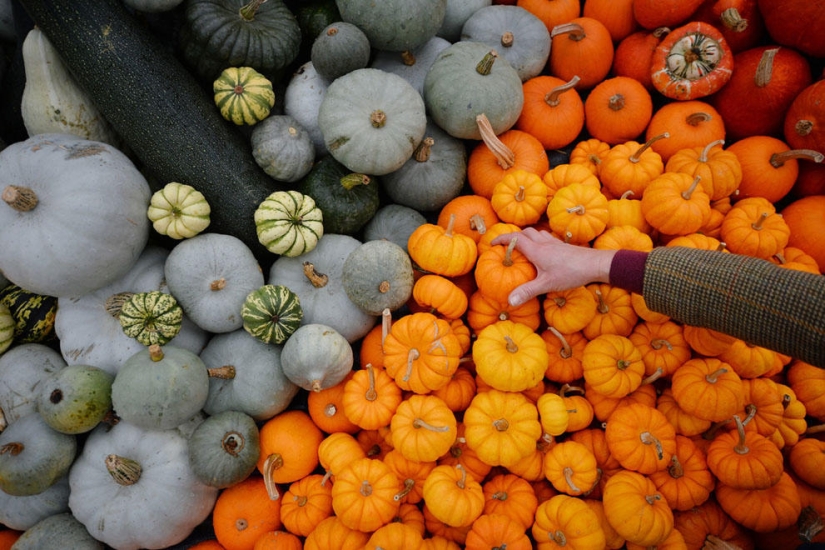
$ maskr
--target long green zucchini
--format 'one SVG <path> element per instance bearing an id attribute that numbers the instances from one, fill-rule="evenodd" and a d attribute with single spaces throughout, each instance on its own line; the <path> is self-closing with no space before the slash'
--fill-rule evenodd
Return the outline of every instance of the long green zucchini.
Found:
<path id="1" fill-rule="evenodd" d="M 203 193 L 212 207 L 210 231 L 232 235 L 242 240 L 259 256 L 266 251 L 258 241 L 253 217 L 255 209 L 270 193 L 281 188 L 280 184 L 268 176 L 254 161 L 250 144 L 220 116 L 211 98 L 169 50 L 127 11 L 120 0 L 20 0 L 21 4 L 58 51 L 75 79 L 87 92 L 93 102 L 160 186 L 173 181 L 189 184 Z"/>

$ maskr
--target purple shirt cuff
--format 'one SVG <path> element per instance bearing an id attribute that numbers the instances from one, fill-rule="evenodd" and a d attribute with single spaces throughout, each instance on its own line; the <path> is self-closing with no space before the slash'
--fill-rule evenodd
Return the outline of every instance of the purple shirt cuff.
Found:
<path id="1" fill-rule="evenodd" d="M 642 295 L 645 264 L 649 253 L 635 250 L 619 250 L 614 256 L 610 268 L 609 276 L 611 285 Z"/>

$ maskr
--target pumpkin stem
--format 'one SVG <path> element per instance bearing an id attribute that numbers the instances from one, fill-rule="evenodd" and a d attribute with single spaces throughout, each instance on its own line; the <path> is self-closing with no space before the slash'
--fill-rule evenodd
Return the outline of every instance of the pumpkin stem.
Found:
<path id="1" fill-rule="evenodd" d="M 743 18 L 739 12 L 735 7 L 724 9 L 720 15 L 720 21 L 724 27 L 735 32 L 743 32 L 748 26 L 748 20 Z"/>
<path id="2" fill-rule="evenodd" d="M 580 80 L 579 75 L 574 75 L 568 82 L 552 89 L 546 94 L 544 100 L 549 106 L 554 107 L 558 106 L 560 102 L 560 98 L 561 94 L 572 89 L 574 89 Z"/>
<path id="3" fill-rule="evenodd" d="M 427 136 L 422 140 L 416 148 L 414 152 L 413 157 L 417 162 L 425 162 L 429 160 L 431 152 L 432 147 L 434 144 L 434 140 L 431 136 Z"/>
<path id="4" fill-rule="evenodd" d="M 718 145 L 724 145 L 725 141 L 724 139 L 720 139 L 711 142 L 705 146 L 702 150 L 698 159 L 699 162 L 704 163 L 708 162 L 710 150 L 714 147 Z"/>
<path id="5" fill-rule="evenodd" d="M 447 226 L 445 229 L 445 236 L 452 237 L 454 233 L 454 227 L 456 219 L 456 214 L 451 213 L 448 220 Z"/>
<path id="6" fill-rule="evenodd" d="M 455 484 L 462 490 L 466 488 L 467 474 L 466 469 L 460 464 L 456 464 L 455 468 L 460 471 L 461 475 L 460 479 Z"/>
<path id="7" fill-rule="evenodd" d="M 378 285 L 378 291 L 383 294 L 389 291 L 391 287 L 391 285 L 389 281 L 385 280 Z"/>
<path id="8" fill-rule="evenodd" d="M 573 207 L 570 207 L 566 208 L 566 211 L 571 214 L 575 213 L 575 214 L 583 216 L 586 212 L 584 205 L 580 204 Z"/>
<path id="9" fill-rule="evenodd" d="M 596 295 L 598 303 L 597 306 L 597 311 L 602 314 L 606 314 L 609 313 L 610 309 L 600 289 L 596 288 L 593 293 Z"/>
<path id="10" fill-rule="evenodd" d="M 392 314 L 390 308 L 385 308 L 382 312 L 382 335 L 381 339 L 382 349 L 384 343 L 387 336 L 390 331 L 392 323 Z"/>
<path id="11" fill-rule="evenodd" d="M 774 58 L 779 50 L 779 48 L 771 48 L 764 51 L 761 57 L 754 76 L 754 84 L 761 89 L 769 84 L 772 76 Z"/>
<path id="12" fill-rule="evenodd" d="M 214 280 L 210 283 L 210 290 L 213 291 L 218 291 L 224 289 L 226 285 L 226 279 L 222 277 L 221 278 Z"/>
<path id="13" fill-rule="evenodd" d="M 719 377 L 724 374 L 728 372 L 728 368 L 722 367 L 704 377 L 708 383 L 716 383 Z"/>
<path id="14" fill-rule="evenodd" d="M 265 487 L 270 499 L 274 501 L 280 499 L 280 493 L 274 480 L 273 476 L 273 472 L 283 466 L 283 458 L 281 454 L 277 453 L 272 453 L 265 459 L 263 467 L 263 478 L 265 483 Z"/>
<path id="15" fill-rule="evenodd" d="M 653 36 L 660 39 L 664 37 L 666 35 L 671 32 L 671 28 L 664 26 L 655 29 L 652 33 Z"/>
<path id="16" fill-rule="evenodd" d="M 495 133 L 487 116 L 483 113 L 476 116 L 476 121 L 482 140 L 494 156 L 498 164 L 502 169 L 506 170 L 514 166 L 515 162 L 515 153 L 501 141 Z"/>
<path id="17" fill-rule="evenodd" d="M 493 65 L 498 56 L 497 52 L 494 50 L 490 50 L 482 59 L 476 66 L 477 73 L 483 76 L 486 76 L 490 74 Z"/>
<path id="18" fill-rule="evenodd" d="M 651 137 L 648 141 L 643 144 L 629 157 L 629 161 L 633 163 L 638 163 L 640 160 L 643 153 L 657 141 L 661 139 L 669 138 L 669 132 L 664 132 L 664 133 Z"/>
<path id="19" fill-rule="evenodd" d="M 375 380 L 374 369 L 371 363 L 367 363 L 364 370 L 367 370 L 369 383 L 369 387 L 365 393 L 365 399 L 369 401 L 375 401 L 377 398 L 377 393 L 375 387 Z"/>
<path id="20" fill-rule="evenodd" d="M 312 380 L 310 385 L 311 389 L 311 391 L 316 392 L 320 392 L 323 388 L 323 384 L 321 380 L 317 379 L 316 380 Z"/>
<path id="21" fill-rule="evenodd" d="M 583 387 L 570 385 L 569 383 L 564 383 L 561 387 L 558 392 L 561 397 L 566 397 L 569 392 L 577 393 L 584 396 L 584 391 Z"/>
<path id="22" fill-rule="evenodd" d="M 502 432 L 506 431 L 509 427 L 509 423 L 507 419 L 503 418 L 501 418 L 494 421 L 493 425 L 497 431 Z"/>
<path id="23" fill-rule="evenodd" d="M 111 295 L 104 303 L 104 310 L 113 317 L 117 319 L 119 318 L 123 305 L 129 300 L 134 293 L 132 292 L 122 292 Z"/>
<path id="24" fill-rule="evenodd" d="M 681 193 L 681 197 L 685 200 L 690 200 L 693 193 L 695 191 L 701 180 L 701 176 L 697 174 L 688 189 L 687 189 Z"/>
<path id="25" fill-rule="evenodd" d="M 685 121 L 688 125 L 696 127 L 703 122 L 711 121 L 712 117 L 709 113 L 701 112 L 694 112 L 686 117 Z"/>
<path id="26" fill-rule="evenodd" d="M 667 339 L 661 338 L 651 340 L 650 345 L 652 349 L 656 350 L 660 350 L 664 346 L 670 351 L 672 351 L 673 347 L 671 343 Z"/>
<path id="27" fill-rule="evenodd" d="M 746 434 L 744 429 L 744 425 L 741 419 L 738 415 L 733 415 L 733 419 L 736 423 L 736 427 L 739 438 L 737 445 L 734 447 L 734 451 L 738 454 L 742 455 L 747 454 L 750 450 L 746 443 Z"/>
<path id="28" fill-rule="evenodd" d="M 710 534 L 706 538 L 701 550 L 742 550 L 739 546 L 724 540 L 715 535 Z"/>
<path id="29" fill-rule="evenodd" d="M 404 488 L 393 496 L 393 500 L 397 502 L 407 496 L 412 490 L 415 484 L 414 480 L 410 478 L 404 479 Z"/>
<path id="30" fill-rule="evenodd" d="M 486 224 L 483 217 L 479 214 L 473 214 L 469 219 L 469 225 L 470 229 L 477 231 L 480 235 L 484 235 L 486 232 Z"/>
<path id="31" fill-rule="evenodd" d="M 658 460 L 663 460 L 664 456 L 664 450 L 660 440 L 654 435 L 648 431 L 640 433 L 640 439 L 643 444 L 648 445 L 654 445 Z"/>
<path id="32" fill-rule="evenodd" d="M 207 373 L 210 378 L 214 378 L 224 380 L 230 380 L 235 378 L 236 374 L 236 368 L 232 365 L 224 365 L 219 367 L 209 368 L 207 369 Z"/>
<path id="33" fill-rule="evenodd" d="M 825 523 L 819 513 L 811 505 L 807 505 L 802 510 L 797 522 L 799 538 L 804 542 L 810 543 L 817 535 L 825 529 Z"/>
<path id="34" fill-rule="evenodd" d="M 548 532 L 548 538 L 557 545 L 562 547 L 566 546 L 566 537 L 561 530 L 558 530 L 554 533 Z"/>
<path id="35" fill-rule="evenodd" d="M 387 116 L 383 110 L 377 109 L 370 114 L 370 123 L 373 128 L 383 128 L 385 125 Z"/>
<path id="36" fill-rule="evenodd" d="M 763 229 L 763 225 L 766 219 L 770 216 L 770 212 L 762 212 L 755 222 L 750 225 L 755 230 L 759 231 Z"/>
<path id="37" fill-rule="evenodd" d="M 630 365 L 631 363 L 632 362 L 626 359 L 618 359 L 616 363 L 617 369 L 621 371 L 627 369 Z"/>
<path id="38" fill-rule="evenodd" d="M 164 356 L 161 346 L 157 344 L 153 344 L 148 347 L 149 356 L 150 360 L 154 362 L 158 362 L 162 360 Z"/>
<path id="39" fill-rule="evenodd" d="M 641 385 L 651 384 L 660 378 L 664 375 L 664 369 L 661 367 L 657 367 L 653 373 L 646 377 L 641 381 Z"/>
<path id="40" fill-rule="evenodd" d="M 516 353 L 520 350 L 518 346 L 509 335 L 504 335 L 504 339 L 506 343 L 506 350 L 510 353 Z"/>
<path id="41" fill-rule="evenodd" d="M 246 21 L 250 21 L 254 20 L 256 14 L 261 4 L 265 3 L 268 0 L 250 0 L 250 2 L 241 7 L 239 11 L 240 16 Z"/>
<path id="42" fill-rule="evenodd" d="M 567 34 L 569 39 L 575 41 L 580 41 L 587 37 L 583 27 L 576 23 L 572 23 L 557 24 L 551 31 L 551 39 L 560 34 Z"/>
<path id="43" fill-rule="evenodd" d="M 651 495 L 646 495 L 645 498 L 648 504 L 653 505 L 657 501 L 662 499 L 661 495 L 658 493 Z"/>
<path id="44" fill-rule="evenodd" d="M 673 454 L 671 460 L 671 464 L 668 468 L 668 472 L 671 477 L 677 479 L 681 478 L 685 475 L 684 468 L 676 454 Z"/>
<path id="45" fill-rule="evenodd" d="M 505 31 L 502 35 L 500 41 L 501 45 L 505 48 L 512 47 L 514 40 L 514 34 L 510 31 Z"/>
<path id="46" fill-rule="evenodd" d="M 809 160 L 816 163 L 820 163 L 825 159 L 825 155 L 817 151 L 809 149 L 794 149 L 772 154 L 769 161 L 774 168 L 781 168 L 787 160 L 798 159 L 802 159 Z"/>
<path id="47" fill-rule="evenodd" d="M 344 176 L 339 180 L 343 188 L 347 190 L 351 190 L 356 187 L 360 185 L 367 185 L 371 182 L 371 178 L 368 175 L 359 173 L 351 173 Z"/>
<path id="48" fill-rule="evenodd" d="M 820 425 L 810 426 L 806 429 L 804 433 L 807 435 L 812 435 L 821 433 L 825 433 L 825 424 L 818 424 Z"/>
<path id="49" fill-rule="evenodd" d="M 804 137 L 810 134 L 813 130 L 814 125 L 813 121 L 805 119 L 799 119 L 794 126 L 794 129 L 797 135 Z"/>
<path id="50" fill-rule="evenodd" d="M 521 202 L 525 200 L 526 194 L 525 187 L 520 185 L 517 191 L 514 196 L 514 200 L 518 202 Z"/>
<path id="51" fill-rule="evenodd" d="M 14 209 L 20 212 L 27 212 L 32 210 L 38 205 L 38 199 L 36 194 L 32 189 L 24 187 L 12 185 L 8 185 L 2 192 L 2 200 Z"/>
<path id="52" fill-rule="evenodd" d="M 316 288 L 322 288 L 326 286 L 329 279 L 328 275 L 318 272 L 315 267 L 314 264 L 308 261 L 303 261 L 303 273 L 315 289 Z"/>
<path id="53" fill-rule="evenodd" d="M 498 491 L 494 493 L 493 493 L 490 498 L 494 500 L 505 501 L 506 501 L 508 497 L 508 493 L 505 491 Z"/>
<path id="54" fill-rule="evenodd" d="M 431 424 L 420 418 L 416 418 L 413 422 L 413 427 L 417 429 L 424 428 L 431 431 L 438 432 L 447 432 L 450 430 L 449 426 L 435 426 Z"/>
<path id="55" fill-rule="evenodd" d="M 563 470 L 563 473 L 565 481 L 572 490 L 577 493 L 581 493 L 583 491 L 577 487 L 572 478 L 574 473 L 573 469 L 567 465 Z"/>
<path id="56" fill-rule="evenodd" d="M 622 194 L 620 197 L 620 199 L 627 199 L 631 196 L 635 194 L 632 189 L 629 189 L 622 193 Z"/>
<path id="57" fill-rule="evenodd" d="M 245 446 L 245 439 L 242 434 L 235 431 L 232 431 L 225 433 L 222 439 L 221 446 L 224 451 L 231 456 L 235 457 L 239 455 Z"/>
<path id="58" fill-rule="evenodd" d="M 562 333 L 552 326 L 548 326 L 547 329 L 549 331 L 560 341 L 561 345 L 559 352 L 560 357 L 564 359 L 569 359 L 572 355 L 572 348 L 567 340 Z"/>
<path id="59" fill-rule="evenodd" d="M 415 348 L 411 348 L 408 353 L 407 364 L 407 368 L 404 376 L 402 380 L 405 382 L 409 381 L 412 373 L 414 363 L 420 356 L 419 350 Z"/>
<path id="60" fill-rule="evenodd" d="M 503 262 L 503 266 L 508 267 L 513 266 L 513 254 L 518 238 L 519 237 L 513 237 L 510 241 L 505 251 Z"/>
<path id="61" fill-rule="evenodd" d="M 7 454 L 11 456 L 17 456 L 23 451 L 25 447 L 23 443 L 17 442 L 10 442 L 0 447 L 0 455 Z"/>
<path id="62" fill-rule="evenodd" d="M 361 495 L 366 496 L 364 497 L 369 496 L 372 494 L 373 490 L 372 486 L 368 480 L 363 480 L 360 490 Z"/>
<path id="63" fill-rule="evenodd" d="M 414 66 L 417 60 L 413 52 L 407 50 L 403 50 L 400 54 L 402 62 L 405 66 Z"/>
<path id="64" fill-rule="evenodd" d="M 142 468 L 138 462 L 132 459 L 112 454 L 105 456 L 105 467 L 115 482 L 122 486 L 128 486 L 133 485 L 139 481 L 142 472 Z"/>

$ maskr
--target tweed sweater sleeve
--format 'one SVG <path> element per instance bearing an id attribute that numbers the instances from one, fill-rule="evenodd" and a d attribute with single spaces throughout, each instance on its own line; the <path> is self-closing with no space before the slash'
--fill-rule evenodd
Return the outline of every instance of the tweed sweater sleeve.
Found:
<path id="1" fill-rule="evenodd" d="M 771 349 L 825 369 L 825 276 L 778 267 L 767 261 L 741 255 L 679 247 L 659 247 L 650 252 L 645 263 L 642 294 L 648 307 L 689 325 L 705 327 L 737 337 L 751 344 Z"/>

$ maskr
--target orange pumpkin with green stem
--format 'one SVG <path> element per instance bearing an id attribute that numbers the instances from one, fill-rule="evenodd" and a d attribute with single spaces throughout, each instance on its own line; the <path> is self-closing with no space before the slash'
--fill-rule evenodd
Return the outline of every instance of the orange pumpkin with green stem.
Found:
<path id="1" fill-rule="evenodd" d="M 572 143 L 581 132 L 585 124 L 585 104 L 575 89 L 581 78 L 574 76 L 567 82 L 555 76 L 540 75 L 523 82 L 524 103 L 521 113 L 515 124 L 516 128 L 533 136 L 548 150 L 563 148 Z"/>

